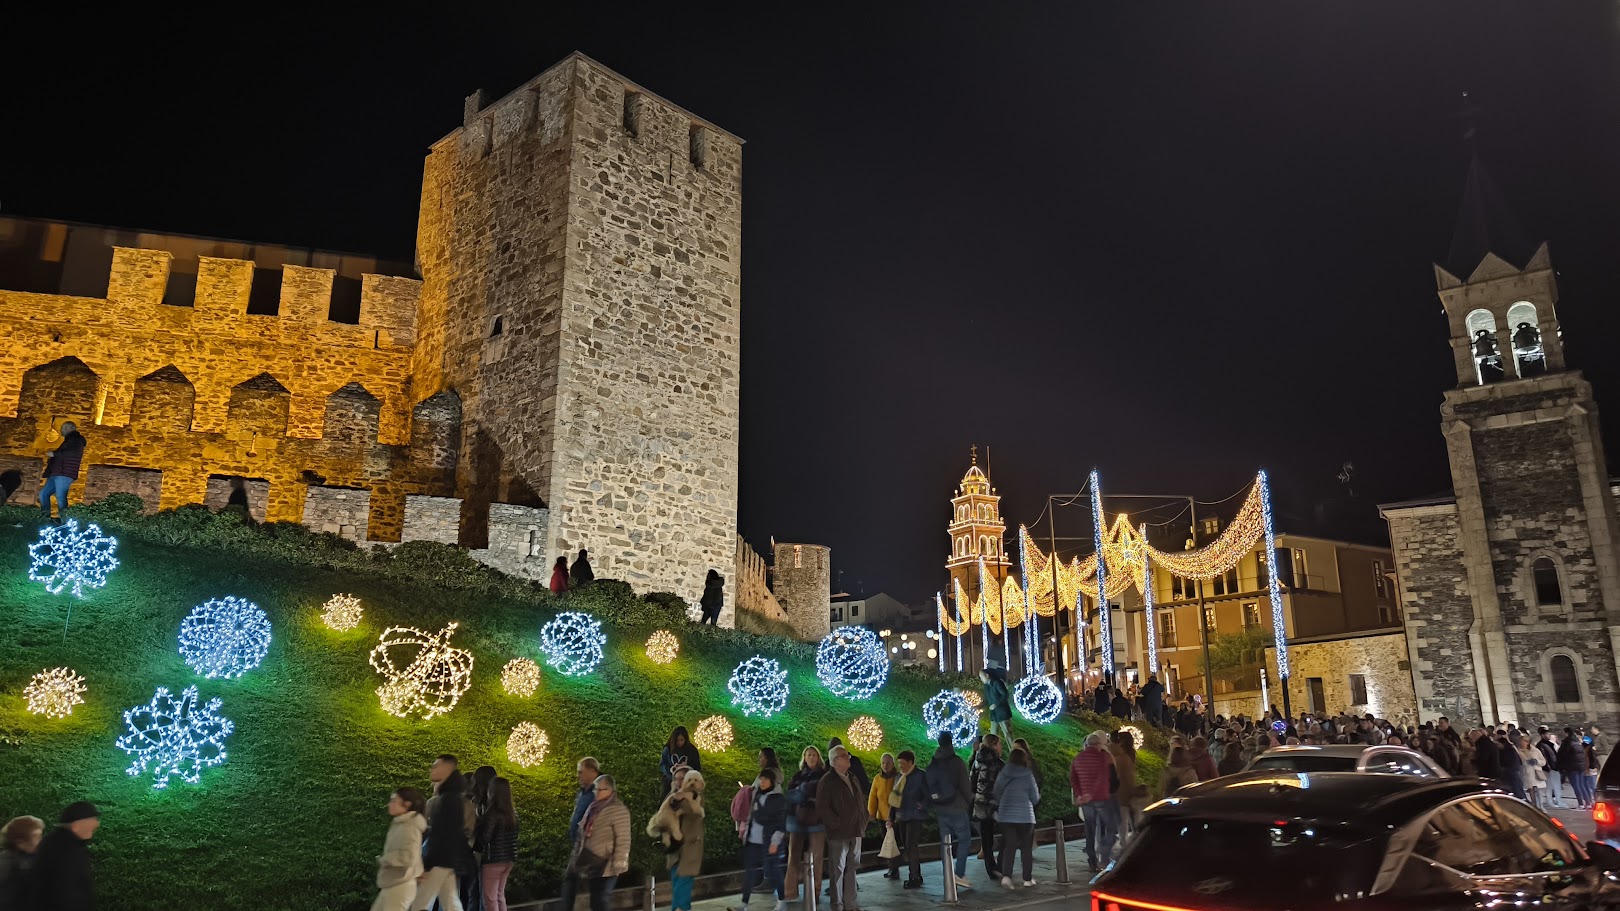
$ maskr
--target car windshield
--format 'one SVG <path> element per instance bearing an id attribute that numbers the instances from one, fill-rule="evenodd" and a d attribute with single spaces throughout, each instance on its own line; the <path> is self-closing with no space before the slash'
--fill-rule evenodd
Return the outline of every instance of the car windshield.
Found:
<path id="1" fill-rule="evenodd" d="M 1356 770 L 1357 762 L 1355 757 L 1337 756 L 1305 751 L 1263 754 L 1254 760 L 1251 769 L 1270 769 L 1309 772 L 1352 772 Z"/>
<path id="2" fill-rule="evenodd" d="M 1374 881 L 1388 837 L 1336 834 L 1299 822 L 1208 819 L 1166 817 L 1150 821 L 1115 866 L 1109 884 L 1168 900 L 1200 897 L 1215 904 L 1241 896 L 1245 904 L 1271 896 L 1281 905 L 1325 903 L 1367 893 Z M 1286 888 L 1279 888 L 1279 875 L 1286 875 Z"/>

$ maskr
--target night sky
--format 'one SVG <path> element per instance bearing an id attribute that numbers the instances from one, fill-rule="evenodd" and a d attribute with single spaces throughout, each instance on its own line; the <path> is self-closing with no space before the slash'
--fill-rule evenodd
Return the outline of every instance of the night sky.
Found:
<path id="1" fill-rule="evenodd" d="M 1348 500 L 1339 466 L 1352 461 L 1359 509 L 1449 488 L 1437 408 L 1455 379 L 1430 264 L 1446 256 L 1469 156 L 1457 112 L 1470 92 L 1479 152 L 1530 238 L 1551 241 L 1569 363 L 1587 372 L 1605 403 L 1620 392 L 1620 259 L 1620 12 L 1612 1 L 1138 4 L 1134 3 L 772 5 L 529 4 L 525 15 L 456 3 L 415 24 L 404 7 L 375 21 L 344 21 L 329 9 L 263 8 L 253 19 L 165 13 L 164 21 L 108 21 L 85 15 L 25 30 L 34 64 L 11 73 L 0 99 L 0 211 L 17 214 L 410 257 L 423 159 L 428 144 L 459 125 L 463 97 L 480 87 L 501 95 L 577 48 L 745 140 L 741 531 L 762 548 L 769 538 L 830 544 L 843 588 L 920 600 L 943 584 L 949 497 L 977 442 L 1013 528 L 1040 516 L 1048 493 L 1077 490 L 1096 465 L 1107 490 L 1188 493 L 1213 501 L 1243 489 L 1259 466 L 1272 471 L 1285 530 L 1324 502 Z M 1089 534 L 1088 511 L 1059 510 L 1059 535 Z M 1607 448 L 1620 452 L 1612 415 Z"/>

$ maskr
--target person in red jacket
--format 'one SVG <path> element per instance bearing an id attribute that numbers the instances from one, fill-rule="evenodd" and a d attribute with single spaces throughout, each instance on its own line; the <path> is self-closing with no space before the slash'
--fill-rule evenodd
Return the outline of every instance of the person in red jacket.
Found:
<path id="1" fill-rule="evenodd" d="M 564 556 L 557 559 L 549 585 L 550 591 L 557 596 L 563 594 L 568 590 L 569 582 L 569 576 L 567 558 Z"/>
<path id="2" fill-rule="evenodd" d="M 1202 736 L 1193 737 L 1189 759 L 1199 781 L 1207 781 L 1219 776 L 1216 762 L 1208 750 L 1208 744 L 1206 738 Z"/>
<path id="3" fill-rule="evenodd" d="M 1070 780 L 1074 805 L 1081 809 L 1087 833 L 1086 850 L 1090 871 L 1094 873 L 1100 869 L 1099 863 L 1110 862 L 1119 827 L 1116 805 L 1112 799 L 1114 771 L 1111 757 L 1106 748 L 1106 735 L 1101 732 L 1092 732 L 1086 739 L 1084 748 L 1071 763 Z"/>

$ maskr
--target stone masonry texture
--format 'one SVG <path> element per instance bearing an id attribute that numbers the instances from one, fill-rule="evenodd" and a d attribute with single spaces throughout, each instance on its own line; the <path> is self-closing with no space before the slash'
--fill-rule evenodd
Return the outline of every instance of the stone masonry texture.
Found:
<path id="1" fill-rule="evenodd" d="M 598 575 L 696 600 L 711 567 L 727 575 L 726 623 L 735 599 L 740 336 L 741 141 L 576 53 L 492 104 L 480 91 L 467 100 L 459 127 L 431 147 L 424 166 L 415 280 L 368 274 L 362 278 L 358 326 L 326 320 L 335 272 L 289 264 L 280 270 L 278 315 L 247 313 L 256 277 L 253 261 L 202 256 L 196 268 L 194 307 L 164 303 L 174 255 L 162 250 L 115 248 L 105 299 L 0 290 L 0 461 L 23 469 L 28 496 L 63 420 L 75 420 L 87 438 L 86 470 L 71 499 L 136 492 L 149 509 L 215 501 L 239 479 L 258 518 L 348 529 L 364 514 L 357 540 L 453 540 L 507 571 L 539 577 L 556 556 L 589 548 Z M 457 511 L 454 537 L 445 528 L 451 506 Z M 407 531 L 407 499 L 420 529 Z"/>
<path id="2" fill-rule="evenodd" d="M 801 640 L 810 641 L 818 640 L 830 632 L 830 550 L 826 546 L 777 542 L 774 551 L 773 568 L 775 597 L 787 613 L 788 620 Z"/>

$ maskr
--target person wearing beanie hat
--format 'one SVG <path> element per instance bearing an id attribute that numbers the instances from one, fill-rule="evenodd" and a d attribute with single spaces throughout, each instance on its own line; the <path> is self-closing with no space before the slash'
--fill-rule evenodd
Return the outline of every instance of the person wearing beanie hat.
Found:
<path id="1" fill-rule="evenodd" d="M 99 812 L 93 803 L 79 800 L 65 808 L 59 816 L 59 825 L 42 840 L 36 857 L 34 889 L 37 906 L 55 911 L 91 911 L 94 905 L 93 875 L 92 860 L 87 844 L 99 826 Z"/>

